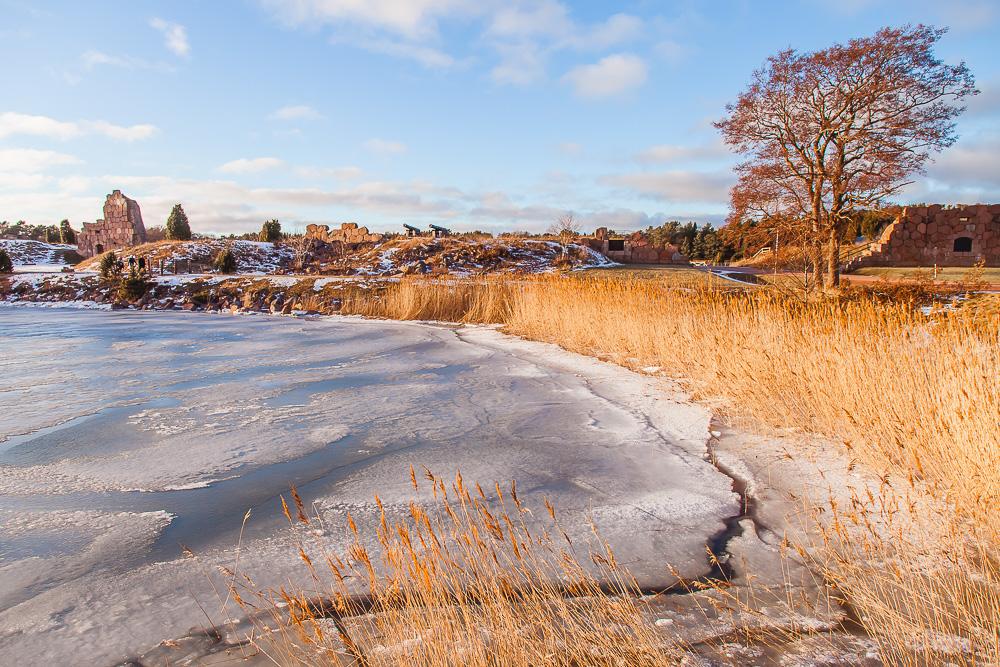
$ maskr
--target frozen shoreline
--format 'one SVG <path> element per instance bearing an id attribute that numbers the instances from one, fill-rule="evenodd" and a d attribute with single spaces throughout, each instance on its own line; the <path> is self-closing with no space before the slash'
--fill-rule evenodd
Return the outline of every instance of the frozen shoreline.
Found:
<path id="1" fill-rule="evenodd" d="M 532 503 L 550 496 L 568 527 L 584 534 L 590 515 L 643 584 L 668 584 L 667 561 L 692 578 L 708 570 L 703 547 L 739 507 L 730 480 L 705 461 L 710 413 L 688 401 L 674 384 L 546 345 L 509 337 L 487 328 L 335 318 L 314 320 L 179 314 L 5 309 L 0 314 L 26 347 L 48 344 L 49 359 L 8 350 L 12 369 L 23 363 L 25 379 L 0 401 L 45 401 L 31 386 L 51 374 L 81 394 L 53 420 L 50 410 L 37 409 L 0 423 L 0 433 L 48 428 L 99 408 L 117 410 L 37 440 L 27 439 L 3 453 L 0 492 L 21 511 L 24 558 L 0 565 L 0 574 L 35 562 L 37 592 L 0 612 L 0 649 L 30 661 L 88 654 L 97 663 L 123 658 L 200 622 L 196 601 L 215 609 L 207 578 L 191 561 L 177 558 L 177 536 L 202 534 L 201 558 L 222 565 L 234 557 L 231 538 L 247 503 L 256 508 L 241 566 L 275 583 L 297 571 L 288 531 L 274 517 L 275 494 L 294 481 L 335 526 L 347 510 L 363 515 L 376 490 L 386 504 L 402 512 L 410 495 L 407 465 L 425 465 L 446 477 L 461 469 L 466 480 L 517 481 Z M 128 549 L 139 556 L 126 571 L 109 570 L 94 551 L 93 520 L 66 513 L 83 499 L 88 511 L 115 517 L 131 504 L 141 517 L 157 511 L 177 518 L 151 523 L 154 532 Z M 56 512 L 69 516 L 83 546 L 67 552 L 31 554 L 32 530 L 40 543 Z M 73 326 L 89 356 L 81 368 L 68 369 L 80 360 L 57 351 Z M 46 582 L 44 572 L 83 567 L 81 576 Z M 229 502 L 222 512 L 198 512 L 197 503 Z M 90 547 L 93 566 L 80 566 L 81 553 Z M 218 522 L 230 522 L 221 539 L 212 539 Z M 244 480 L 269 490 L 255 498 Z M 145 406 L 154 392 L 160 404 Z M 280 479 L 282 470 L 300 479 Z"/>

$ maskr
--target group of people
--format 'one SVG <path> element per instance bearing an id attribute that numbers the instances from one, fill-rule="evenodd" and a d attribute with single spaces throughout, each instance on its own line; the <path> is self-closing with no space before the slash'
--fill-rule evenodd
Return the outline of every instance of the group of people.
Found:
<path id="1" fill-rule="evenodd" d="M 136 273 L 145 274 L 147 267 L 147 263 L 146 258 L 141 256 L 137 258 L 134 256 L 129 256 L 126 261 L 119 257 L 117 262 L 117 266 L 119 273 L 123 272 L 127 263 L 130 273 Z"/>

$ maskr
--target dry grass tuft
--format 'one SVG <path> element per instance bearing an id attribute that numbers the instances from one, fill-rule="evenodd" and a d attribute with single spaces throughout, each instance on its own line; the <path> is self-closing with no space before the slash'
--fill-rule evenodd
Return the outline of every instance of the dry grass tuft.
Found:
<path id="1" fill-rule="evenodd" d="M 468 487 L 459 475 L 450 485 L 427 471 L 419 477 L 410 469 L 414 491 L 429 483 L 433 499 L 430 503 L 411 503 L 403 515 L 393 518 L 376 495 L 379 512 L 373 543 L 348 515 L 346 531 L 349 545 L 344 554 L 311 555 L 300 547 L 299 555 L 324 596 L 311 598 L 283 590 L 271 594 L 255 592 L 251 582 L 230 594 L 245 610 L 258 618 L 257 648 L 284 664 L 356 664 L 371 667 L 398 665 L 610 666 L 671 664 L 681 653 L 642 613 L 644 603 L 631 576 L 620 565 L 608 547 L 596 537 L 584 563 L 576 558 L 583 545 L 573 545 L 562 530 L 549 504 L 550 530 L 530 528 L 524 520 L 529 511 L 517 496 L 516 487 L 490 489 L 491 499 L 478 484 Z M 300 498 L 293 494 L 295 508 L 284 507 L 290 522 L 309 523 Z"/>

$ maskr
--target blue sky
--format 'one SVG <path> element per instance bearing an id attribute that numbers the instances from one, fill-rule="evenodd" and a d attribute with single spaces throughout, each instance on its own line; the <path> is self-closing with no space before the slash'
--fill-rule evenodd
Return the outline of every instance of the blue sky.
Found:
<path id="1" fill-rule="evenodd" d="M 104 194 L 118 188 L 139 201 L 147 226 L 162 224 L 171 205 L 182 202 L 196 231 L 223 233 L 256 230 L 264 219 L 277 216 L 286 228 L 351 220 L 382 230 L 435 221 L 459 229 L 544 229 L 563 212 L 573 211 L 587 228 L 635 229 L 673 218 L 720 222 L 725 216 L 733 161 L 710 126 L 768 55 L 787 46 L 811 51 L 885 26 L 921 22 L 951 28 L 937 51 L 945 61 L 967 61 L 982 91 L 960 123 L 961 138 L 901 200 L 958 203 L 1000 199 L 1000 0 L 844 0 L 574 3 L 556 0 L 261 0 L 82 2 L 0 0 L 0 219 L 48 223 L 69 217 L 75 224 L 100 217 Z"/>

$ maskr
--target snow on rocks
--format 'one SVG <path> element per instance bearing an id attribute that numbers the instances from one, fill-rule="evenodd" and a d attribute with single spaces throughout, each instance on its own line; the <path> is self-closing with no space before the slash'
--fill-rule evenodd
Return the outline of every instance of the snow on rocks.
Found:
<path id="1" fill-rule="evenodd" d="M 75 253 L 76 245 L 56 244 L 27 239 L 0 239 L 0 248 L 6 251 L 11 258 L 16 270 L 45 271 L 58 271 L 69 264 L 66 260 L 67 253 Z"/>
<path id="2" fill-rule="evenodd" d="M 230 248 L 235 256 L 239 272 L 249 274 L 270 274 L 284 270 L 294 258 L 296 252 L 288 245 L 246 240 L 214 239 L 194 239 L 189 241 L 162 241 L 150 243 L 118 251 L 121 256 L 132 255 L 146 257 L 152 266 L 158 266 L 162 262 L 167 270 L 185 270 L 189 267 L 210 267 L 215 257 L 224 249 Z M 84 261 L 79 268 L 96 270 L 100 256 Z"/>

